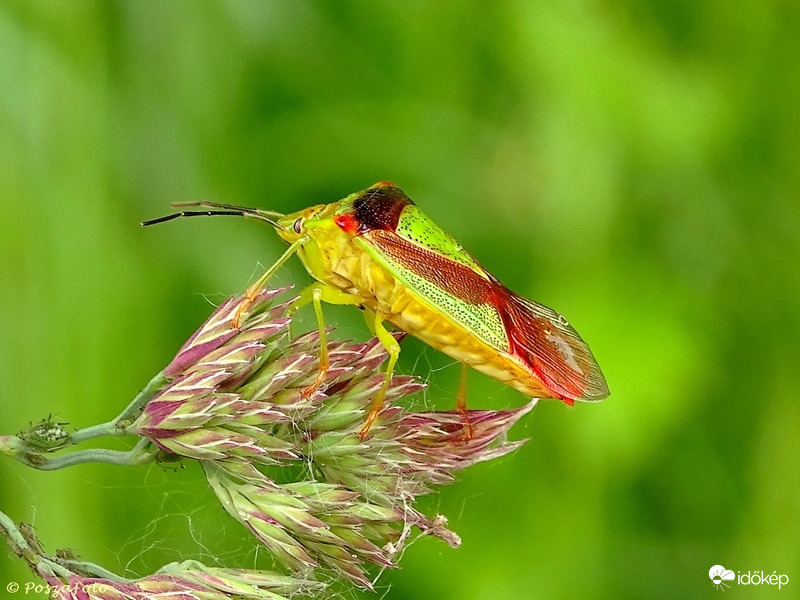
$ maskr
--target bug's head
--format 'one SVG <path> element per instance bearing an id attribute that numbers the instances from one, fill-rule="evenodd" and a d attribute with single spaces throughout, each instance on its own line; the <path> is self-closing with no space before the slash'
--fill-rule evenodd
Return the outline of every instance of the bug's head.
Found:
<path id="1" fill-rule="evenodd" d="M 323 205 L 322 204 L 307 208 L 297 212 L 286 215 L 276 221 L 276 228 L 279 235 L 287 242 L 291 243 L 309 233 L 309 229 L 313 229 L 316 224 L 323 218 L 326 211 L 330 205 Z"/>

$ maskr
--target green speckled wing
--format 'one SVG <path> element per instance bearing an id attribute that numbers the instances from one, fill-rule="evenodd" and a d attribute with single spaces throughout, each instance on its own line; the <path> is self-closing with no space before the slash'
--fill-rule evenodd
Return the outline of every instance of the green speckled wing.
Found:
<path id="1" fill-rule="evenodd" d="M 402 238 L 414 244 L 439 254 L 444 257 L 470 268 L 485 279 L 489 279 L 484 270 L 479 264 L 457 241 L 444 231 L 433 221 L 429 218 L 414 204 L 409 204 L 403 210 L 398 221 L 395 233 Z"/>

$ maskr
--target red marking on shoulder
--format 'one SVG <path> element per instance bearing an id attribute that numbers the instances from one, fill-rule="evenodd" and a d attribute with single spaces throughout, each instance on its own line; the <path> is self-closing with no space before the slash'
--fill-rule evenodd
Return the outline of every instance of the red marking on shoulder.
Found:
<path id="1" fill-rule="evenodd" d="M 348 234 L 353 235 L 357 235 L 360 231 L 360 224 L 357 218 L 352 214 L 342 214 L 334 217 L 335 224 Z"/>
<path id="2" fill-rule="evenodd" d="M 398 188 L 398 186 L 392 182 L 387 180 L 386 180 L 375 183 L 372 187 L 371 185 L 372 188 L 387 187 L 394 188 Z"/>

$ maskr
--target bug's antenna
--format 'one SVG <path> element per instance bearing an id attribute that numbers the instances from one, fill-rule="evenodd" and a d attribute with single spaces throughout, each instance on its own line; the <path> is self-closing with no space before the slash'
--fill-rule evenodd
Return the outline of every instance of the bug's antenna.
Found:
<path id="1" fill-rule="evenodd" d="M 157 218 L 141 222 L 140 226 L 148 226 L 166 222 L 183 217 L 206 216 L 240 216 L 260 219 L 267 222 L 273 226 L 280 229 L 282 227 L 273 219 L 285 216 L 281 213 L 227 204 L 208 202 L 187 202 L 185 203 L 174 203 L 170 205 L 176 208 L 187 207 L 200 207 L 210 209 L 208 210 L 197 210 L 181 211 Z"/>

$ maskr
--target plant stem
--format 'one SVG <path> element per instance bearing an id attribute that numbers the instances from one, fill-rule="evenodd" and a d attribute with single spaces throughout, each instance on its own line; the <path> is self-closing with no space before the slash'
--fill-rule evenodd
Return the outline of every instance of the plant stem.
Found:
<path id="1" fill-rule="evenodd" d="M 120 576 L 96 564 L 78 560 L 64 560 L 63 562 L 65 567 L 74 572 L 82 574 L 91 577 L 121 583 L 130 583 L 132 580 Z"/>
<path id="2" fill-rule="evenodd" d="M 0 510 L 0 537 L 5 537 L 13 552 L 28 563 L 30 567 L 42 577 L 53 575 L 63 578 L 68 578 L 76 573 L 80 573 L 106 580 L 118 582 L 126 582 L 130 581 L 115 574 L 96 564 L 77 560 L 62 559 L 45 554 L 41 548 L 32 528 L 23 523 L 18 526 L 13 520 Z"/>
<path id="3" fill-rule="evenodd" d="M 145 406 L 163 387 L 169 381 L 162 372 L 152 378 L 127 407 L 114 420 L 79 430 L 69 436 L 63 445 L 57 448 L 43 448 L 31 438 L 24 435 L 16 436 L 3 436 L 0 440 L 0 451 L 18 460 L 26 465 L 39 470 L 55 470 L 78 464 L 94 462 L 131 466 L 153 462 L 157 450 L 153 448 L 148 449 L 149 441 L 142 438 L 131 451 L 119 451 L 104 449 L 91 449 L 74 452 L 46 459 L 45 455 L 57 450 L 63 450 L 67 447 L 104 436 L 115 436 L 134 435 L 130 430 L 131 426 L 143 411 Z"/>
<path id="4" fill-rule="evenodd" d="M 112 436 L 129 435 L 128 428 L 131 424 L 141 413 L 147 403 L 168 381 L 161 371 L 146 385 L 120 414 L 111 421 L 82 429 L 70 435 L 71 444 L 77 444 L 92 439 L 108 435 Z"/>
<path id="5" fill-rule="evenodd" d="M 17 555 L 22 556 L 25 550 L 30 550 L 30 547 L 14 521 L 0 510 L 0 531 L 7 540 L 12 549 Z"/>
<path id="6" fill-rule="evenodd" d="M 41 575 L 48 573 L 56 574 L 65 577 L 71 576 L 72 572 L 60 565 L 49 557 L 42 555 L 37 541 L 30 528 L 30 535 L 33 540 L 33 545 L 13 520 L 0 510 L 0 535 L 4 536 L 13 552 L 28 563 L 33 570 Z"/>
<path id="7" fill-rule="evenodd" d="M 141 465 L 154 461 L 158 450 L 151 446 L 149 440 L 141 439 L 134 448 L 129 451 L 119 451 L 104 449 L 92 449 L 77 451 L 52 458 L 46 458 L 39 454 L 21 453 L 15 457 L 22 463 L 39 470 L 50 471 L 80 464 L 97 462 L 102 463 L 129 466 Z"/>

